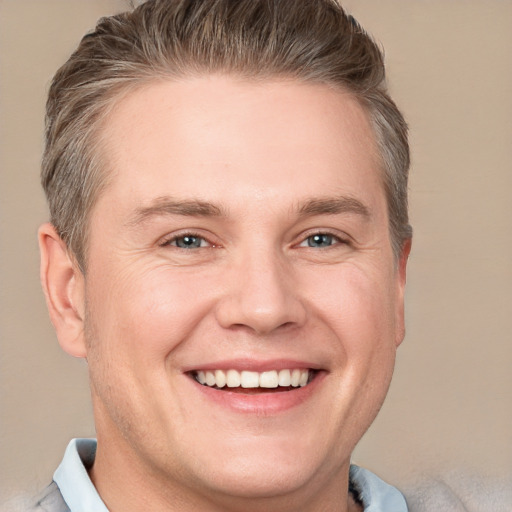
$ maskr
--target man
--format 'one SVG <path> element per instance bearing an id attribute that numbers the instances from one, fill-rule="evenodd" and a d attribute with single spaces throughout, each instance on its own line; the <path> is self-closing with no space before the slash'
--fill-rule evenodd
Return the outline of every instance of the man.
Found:
<path id="1" fill-rule="evenodd" d="M 397 348 L 404 336 L 403 297 L 411 235 L 407 212 L 407 176 L 409 164 L 406 123 L 386 92 L 381 52 L 361 28 L 334 0 L 148 0 L 132 12 L 101 20 L 55 77 L 48 100 L 47 137 L 42 176 L 52 220 L 40 228 L 41 275 L 50 314 L 63 350 L 88 362 L 97 440 L 72 440 L 50 486 L 37 501 L 36 510 L 106 511 L 407 511 L 403 495 L 367 471 L 349 464 L 353 449 L 378 412 L 389 386 Z"/>

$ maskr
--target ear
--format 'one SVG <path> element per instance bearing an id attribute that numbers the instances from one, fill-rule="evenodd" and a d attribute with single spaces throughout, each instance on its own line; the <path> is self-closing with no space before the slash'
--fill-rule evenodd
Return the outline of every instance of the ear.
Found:
<path id="1" fill-rule="evenodd" d="M 86 358 L 86 347 L 84 335 L 84 307 L 85 303 L 84 292 L 84 277 L 75 261 L 71 256 L 66 245 L 57 233 L 52 224 L 46 223 L 39 228 L 38 235 L 41 259 L 40 277 L 50 317 L 56 331 L 59 342 L 64 351 L 75 357 Z"/>
<path id="2" fill-rule="evenodd" d="M 405 296 L 406 274 L 408 260 L 412 245 L 412 239 L 410 238 L 403 243 L 396 270 L 396 284 L 397 288 L 396 305 L 396 338 L 395 342 L 397 347 L 401 344 L 405 336 L 404 300 Z"/>

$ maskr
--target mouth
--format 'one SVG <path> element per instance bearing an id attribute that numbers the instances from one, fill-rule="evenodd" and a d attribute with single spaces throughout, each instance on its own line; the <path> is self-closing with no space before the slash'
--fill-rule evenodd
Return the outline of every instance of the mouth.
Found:
<path id="1" fill-rule="evenodd" d="M 258 417 L 268 417 L 291 410 L 310 400 L 324 389 L 324 384 L 329 371 L 313 364 L 288 360 L 259 361 L 254 359 L 240 359 L 207 364 L 206 366 L 190 367 L 184 372 L 193 386 L 199 393 L 203 404 L 216 404 L 238 414 L 249 414 Z"/>
<path id="2" fill-rule="evenodd" d="M 204 386 L 221 391 L 227 391 L 237 393 L 249 394 L 287 392 L 308 386 L 314 379 L 318 372 L 317 370 L 300 368 L 290 369 L 272 370 L 260 372 L 243 370 L 239 371 L 234 369 L 224 370 L 220 369 L 210 370 L 196 370 L 189 373 L 194 380 Z"/>

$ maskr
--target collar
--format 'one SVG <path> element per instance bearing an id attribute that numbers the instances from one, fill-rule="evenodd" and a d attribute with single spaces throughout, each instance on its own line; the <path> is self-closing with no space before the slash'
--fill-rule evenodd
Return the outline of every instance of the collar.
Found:
<path id="1" fill-rule="evenodd" d="M 86 468 L 91 467 L 94 461 L 97 443 L 95 439 L 73 439 L 68 445 L 61 463 L 55 472 L 53 478 L 71 512 L 109 512 L 100 497 L 89 476 Z"/>
<path id="2" fill-rule="evenodd" d="M 373 473 L 365 469 L 352 464 L 350 467 L 349 478 L 351 485 L 357 492 L 366 512 L 386 512 L 390 511 L 397 512 L 408 512 L 408 508 L 404 497 L 399 490 L 383 481 Z"/>

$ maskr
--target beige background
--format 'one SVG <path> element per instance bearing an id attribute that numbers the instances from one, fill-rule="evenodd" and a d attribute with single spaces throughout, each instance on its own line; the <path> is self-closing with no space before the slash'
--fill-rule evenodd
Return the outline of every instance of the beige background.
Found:
<path id="1" fill-rule="evenodd" d="M 411 213 L 415 236 L 409 272 L 406 340 L 400 349 L 394 383 L 381 414 L 356 451 L 355 460 L 398 484 L 407 485 L 414 476 L 451 470 L 499 477 L 512 474 L 512 6 L 511 0 L 349 0 L 344 2 L 357 18 L 386 48 L 391 90 L 410 122 L 413 159 L 411 182 Z M 122 9 L 125 2 L 103 0 L 0 0 L 0 341 L 0 468 L 0 497 L 38 488 L 49 482 L 70 437 L 94 435 L 85 364 L 70 358 L 60 351 L 47 316 L 38 281 L 37 227 L 48 215 L 37 177 L 42 143 L 44 96 L 51 76 L 98 17 Z"/>

